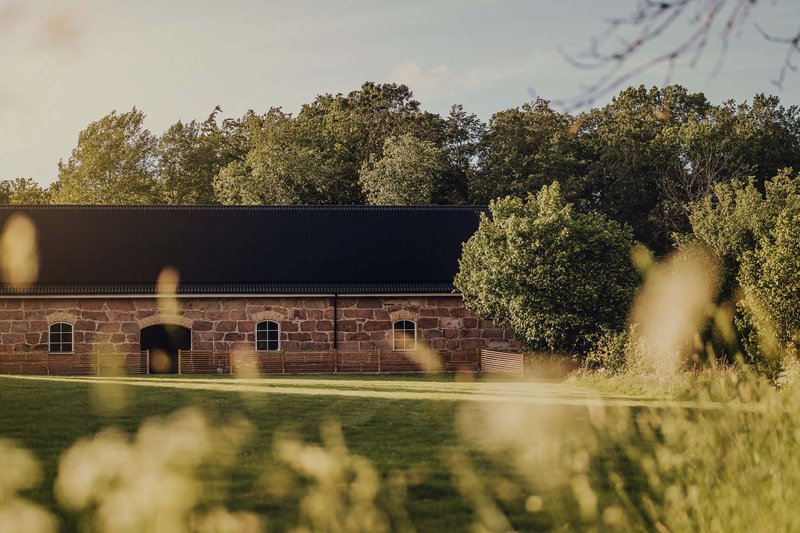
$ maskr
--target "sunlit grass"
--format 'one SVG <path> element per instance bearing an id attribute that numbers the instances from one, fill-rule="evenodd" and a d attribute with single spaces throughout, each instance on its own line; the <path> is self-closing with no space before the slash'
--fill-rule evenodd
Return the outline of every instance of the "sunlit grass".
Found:
<path id="1" fill-rule="evenodd" d="M 647 397 L 633 397 L 622 394 L 613 395 L 577 386 L 536 382 L 532 383 L 450 383 L 434 382 L 395 381 L 375 382 L 359 379 L 328 381 L 320 379 L 252 379 L 164 378 L 122 377 L 118 378 L 96 377 L 15 376 L 6 379 L 46 382 L 89 383 L 98 390 L 110 386 L 125 386 L 152 389 L 175 389 L 179 390 L 236 393 L 250 397 L 257 395 L 340 397 L 357 399 L 465 402 L 480 402 L 583 407 L 594 405 L 625 407 L 669 407 L 678 406 L 690 409 L 723 410 L 733 408 L 756 411 L 763 408 L 757 404 L 741 405 L 735 407 L 706 398 L 686 399 L 679 401 Z"/>
<path id="2" fill-rule="evenodd" d="M 53 484 L 58 471 L 59 457 L 79 439 L 92 436 L 110 427 L 118 427 L 125 439 L 132 439 L 145 421 L 154 417 L 170 417 L 173 412 L 188 406 L 199 409 L 216 431 L 234 418 L 243 417 L 252 423 L 252 433 L 230 468 L 224 469 L 218 463 L 202 468 L 196 477 L 203 494 L 199 507 L 221 509 L 225 512 L 248 511 L 265 518 L 272 529 L 285 529 L 298 523 L 300 503 L 307 485 L 275 455 L 277 438 L 310 444 L 320 442 L 320 429 L 332 421 L 340 426 L 349 450 L 368 459 L 380 475 L 381 482 L 392 479 L 394 489 L 381 496 L 386 506 L 394 505 L 391 516 L 398 517 L 406 512 L 421 529 L 463 528 L 469 525 L 470 510 L 460 500 L 440 462 L 439 450 L 456 442 L 453 429 L 458 402 L 403 401 L 358 397 L 272 394 L 259 396 L 264 401 L 252 402 L 252 396 L 208 387 L 199 389 L 129 386 L 124 412 L 96 411 L 92 408 L 95 384 L 81 380 L 46 381 L 38 379 L 3 379 L 0 386 L 0 399 L 5 407 L 0 414 L 0 435 L 16 440 L 43 461 L 44 481 L 31 494 L 32 499 L 56 513 L 67 531 L 80 527 L 83 513 L 64 510 L 53 497 Z M 283 490 L 279 492 L 276 480 L 283 480 Z M 403 492 L 401 510 L 395 503 Z"/>
<path id="3" fill-rule="evenodd" d="M 0 380 L 0 434 L 34 453 L 42 463 L 42 482 L 24 494 L 36 510 L 55 515 L 66 530 L 82 529 L 103 531 L 157 529 L 152 520 L 161 513 L 171 530 L 248 531 L 295 529 L 299 531 L 526 530 L 565 527 L 580 530 L 759 530 L 758 524 L 793 526 L 791 496 L 800 479 L 793 455 L 798 433 L 795 397 L 745 373 L 721 372 L 693 380 L 694 396 L 682 401 L 603 394 L 579 387 L 545 383 L 471 381 L 426 377 L 287 377 L 259 379 L 167 377 L 145 378 L 7 378 Z M 126 390 L 124 410 L 93 410 L 95 389 L 110 383 Z M 758 495 L 744 492 L 747 485 L 762 486 Z"/>

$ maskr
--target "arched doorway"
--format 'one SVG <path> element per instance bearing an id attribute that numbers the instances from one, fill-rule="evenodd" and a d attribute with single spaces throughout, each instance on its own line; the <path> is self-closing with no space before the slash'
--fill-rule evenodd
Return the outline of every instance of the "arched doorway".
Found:
<path id="1" fill-rule="evenodd" d="M 191 350 L 191 329 L 175 324 L 157 324 L 143 328 L 140 333 L 140 347 L 141 351 L 150 350 L 150 374 L 173 374 L 178 372 L 178 350 Z"/>

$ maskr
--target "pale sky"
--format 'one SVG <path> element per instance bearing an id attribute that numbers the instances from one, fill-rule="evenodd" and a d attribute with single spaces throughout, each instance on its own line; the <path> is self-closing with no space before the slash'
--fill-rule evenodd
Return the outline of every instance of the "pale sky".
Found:
<path id="1" fill-rule="evenodd" d="M 588 47 L 591 37 L 601 35 L 608 17 L 632 13 L 636 0 L 406 0 L 402 1 L 342 0 L 271 1 L 267 0 L 0 0 L 0 179 L 31 177 L 46 185 L 57 177 L 57 160 L 68 158 L 83 127 L 113 110 L 124 112 L 135 106 L 147 113 L 147 127 L 158 135 L 177 120 L 203 119 L 219 104 L 227 117 L 238 117 L 251 108 L 260 113 L 275 105 L 293 113 L 320 93 L 344 93 L 358 88 L 364 81 L 407 83 L 426 110 L 443 114 L 456 102 L 487 121 L 494 112 L 520 105 L 538 95 L 554 101 L 579 96 L 582 87 L 595 81 L 599 73 L 572 68 L 558 50 L 562 48 L 577 54 Z M 715 40 L 695 67 L 678 66 L 671 81 L 705 93 L 713 101 L 751 99 L 756 92 L 778 94 L 785 106 L 800 104 L 800 74 L 789 74 L 782 91 L 771 82 L 779 73 L 786 47 L 765 41 L 754 28 L 754 21 L 773 33 L 791 34 L 800 27 L 800 0 L 763 0 L 739 34 L 732 37 L 721 72 L 712 76 L 720 45 Z M 661 66 L 631 80 L 634 84 L 662 85 L 667 70 Z"/>

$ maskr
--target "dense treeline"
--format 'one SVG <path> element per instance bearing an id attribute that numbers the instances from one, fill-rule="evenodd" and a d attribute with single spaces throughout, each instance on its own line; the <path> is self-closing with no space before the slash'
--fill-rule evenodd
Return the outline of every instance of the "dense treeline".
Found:
<path id="1" fill-rule="evenodd" d="M 796 107 L 784 108 L 776 97 L 756 95 L 751 102 L 713 104 L 701 93 L 691 93 L 681 86 L 625 89 L 607 105 L 575 115 L 559 112 L 542 99 L 494 114 L 486 124 L 456 104 L 446 117 L 424 111 L 405 85 L 367 83 L 347 95 L 322 94 L 294 115 L 275 107 L 260 115 L 251 110 L 239 119 L 220 119 L 217 107 L 205 121 L 177 122 L 158 137 L 145 128 L 142 110 L 108 114 L 82 131 L 70 158 L 58 164 L 58 178 L 48 191 L 24 179 L 0 182 L 0 201 L 15 203 L 315 204 L 444 204 L 483 203 L 508 195 L 523 197 L 556 180 L 567 200 L 585 212 L 599 212 L 632 227 L 636 238 L 661 251 L 672 245 L 672 233 L 690 230 L 687 205 L 705 198 L 716 184 L 751 176 L 757 188 L 785 167 L 800 168 L 800 113 Z"/>

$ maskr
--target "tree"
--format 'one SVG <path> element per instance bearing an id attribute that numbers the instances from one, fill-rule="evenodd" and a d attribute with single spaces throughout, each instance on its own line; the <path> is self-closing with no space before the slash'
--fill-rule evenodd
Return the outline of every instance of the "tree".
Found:
<path id="1" fill-rule="evenodd" d="M 554 111 L 546 100 L 538 99 L 534 102 L 525 104 L 520 108 L 507 109 L 493 115 L 483 138 L 483 144 L 478 163 L 479 171 L 475 174 L 470 186 L 472 200 L 481 203 L 508 195 L 523 197 L 556 179 L 568 194 L 573 188 L 573 181 L 581 172 L 581 162 L 575 135 L 569 131 L 574 122 L 573 117 Z"/>
<path id="2" fill-rule="evenodd" d="M 694 231 L 690 238 L 698 241 L 717 254 L 722 260 L 726 270 L 721 298 L 734 300 L 737 308 L 736 319 L 737 334 L 749 361 L 772 376 L 780 368 L 778 356 L 786 354 L 785 348 L 798 345 L 793 336 L 800 325 L 800 299 L 800 271 L 797 266 L 800 213 L 800 177 L 787 169 L 763 184 L 764 193 L 757 188 L 754 177 L 747 182 L 737 180 L 716 185 L 712 194 L 690 205 L 689 219 Z"/>
<path id="3" fill-rule="evenodd" d="M 345 203 L 350 196 L 349 185 L 338 181 L 341 175 L 336 172 L 337 160 L 324 157 L 325 153 L 307 141 L 306 132 L 302 131 L 303 126 L 279 108 L 273 108 L 261 116 L 249 115 L 246 125 L 249 149 L 244 158 L 230 163 L 220 171 L 213 181 L 216 200 L 226 205 L 247 204 L 307 204 L 311 205 Z"/>
<path id="4" fill-rule="evenodd" d="M 418 139 L 409 133 L 387 138 L 384 144 L 382 157 L 378 158 L 373 155 L 360 171 L 359 181 L 368 203 L 374 205 L 395 205 L 430 204 L 447 170 L 447 161 L 443 150 L 432 142 Z"/>
<path id="5" fill-rule="evenodd" d="M 291 138 L 291 116 L 285 113 L 279 108 L 272 108 L 262 116 L 249 115 L 245 117 L 247 123 L 245 137 L 248 150 L 243 160 L 233 161 L 224 167 L 212 181 L 216 200 L 226 205 L 247 204 L 292 204 L 301 203 L 300 187 L 296 180 L 308 176 L 308 169 L 298 168 L 296 150 Z"/>
<path id="6" fill-rule="evenodd" d="M 715 184 L 745 177 L 756 167 L 747 160 L 744 146 L 747 141 L 741 133 L 742 119 L 731 101 L 727 105 L 710 107 L 705 114 L 693 113 L 683 121 L 666 126 L 652 142 L 653 152 L 658 153 L 663 166 L 657 170 L 656 183 L 660 199 L 651 216 L 660 235 L 667 237 L 676 232 L 686 232 L 688 228 L 687 205 L 708 195 Z"/>
<path id="7" fill-rule="evenodd" d="M 586 172 L 582 180 L 580 196 L 590 209 L 595 209 L 622 223 L 627 223 L 633 228 L 636 239 L 659 251 L 664 251 L 670 244 L 669 235 L 658 231 L 656 216 L 659 203 L 659 177 L 673 164 L 670 159 L 673 155 L 662 149 L 656 150 L 655 141 L 667 127 L 684 123 L 690 116 L 705 115 L 710 105 L 702 93 L 689 93 L 684 87 L 672 86 L 662 89 L 641 87 L 623 90 L 607 105 L 580 115 L 576 121 L 583 156 L 586 160 Z"/>
<path id="8" fill-rule="evenodd" d="M 17 178 L 12 180 L 4 180 L 0 181 L 0 204 L 24 204 L 28 205 L 45 204 L 50 203 L 50 192 L 47 188 L 42 188 L 36 181 L 30 178 Z"/>
<path id="9" fill-rule="evenodd" d="M 244 197 L 255 203 L 349 204 L 363 203 L 364 199 L 359 182 L 359 171 L 370 158 L 381 158 L 386 138 L 406 134 L 440 145 L 444 144 L 444 121 L 437 115 L 422 112 L 407 85 L 377 84 L 368 82 L 346 96 L 326 94 L 318 96 L 312 103 L 303 105 L 296 118 L 275 108 L 256 120 L 250 119 L 247 155 L 220 173 L 213 182 L 217 200 L 224 203 L 243 201 Z"/>
<path id="10" fill-rule="evenodd" d="M 624 324 L 637 280 L 630 258 L 633 241 L 630 229 L 597 213 L 580 213 L 564 199 L 559 183 L 555 182 L 526 199 L 506 198 L 490 202 L 491 217 L 483 215 L 478 230 L 464 246 L 454 286 L 462 293 L 466 305 L 480 316 L 493 318 L 512 326 L 518 339 L 527 349 L 565 351 L 586 350 L 590 336 L 604 328 L 619 329 Z"/>
<path id="11" fill-rule="evenodd" d="M 711 106 L 705 114 L 693 114 L 679 123 L 667 126 L 654 141 L 654 151 L 661 152 L 665 165 L 658 177 L 658 188 L 661 199 L 655 218 L 663 234 L 688 231 L 687 205 L 709 195 L 716 183 L 753 176 L 756 187 L 763 189 L 763 182 L 774 176 L 784 167 L 800 168 L 800 116 L 796 107 L 782 108 L 777 98 L 756 94 L 752 104 L 728 101 L 719 106 Z"/>
<path id="12" fill-rule="evenodd" d="M 712 251 L 721 259 L 725 268 L 725 275 L 722 291 L 723 298 L 732 297 L 739 280 L 741 264 L 746 254 L 754 252 L 759 242 L 769 235 L 782 213 L 790 209 L 800 209 L 800 177 L 787 168 L 763 184 L 764 193 L 760 191 L 754 178 L 719 183 L 714 186 L 712 193 L 697 201 L 690 203 L 688 207 L 688 217 L 693 231 L 688 238 L 695 239 Z"/>
<path id="13" fill-rule="evenodd" d="M 239 126 L 236 122 L 224 121 L 222 129 L 217 123 L 216 116 L 221 110 L 218 105 L 205 121 L 200 123 L 193 120 L 185 124 L 179 121 L 168 128 L 158 141 L 158 178 L 161 201 L 167 204 L 209 204 L 214 203 L 213 179 L 224 166 L 244 155 L 231 150 L 229 137 L 235 134 L 231 129 Z"/>
<path id="14" fill-rule="evenodd" d="M 761 238 L 755 250 L 744 253 L 739 277 L 745 297 L 739 302 L 740 314 L 739 327 L 746 333 L 752 333 L 744 337 L 744 345 L 750 359 L 760 363 L 766 361 L 791 357 L 796 358 L 800 353 L 800 285 L 800 208 L 800 204 L 781 212 L 770 232 Z"/>
<path id="15" fill-rule="evenodd" d="M 248 163 L 248 159 L 264 129 L 268 124 L 274 128 L 274 122 L 280 122 L 289 117 L 278 108 L 271 108 L 267 113 L 261 116 L 250 110 L 240 119 L 224 119 L 220 133 L 222 140 L 220 161 L 227 161 L 212 179 L 212 186 L 215 202 L 228 205 L 260 204 L 266 201 L 263 194 L 263 189 L 259 189 L 258 179 L 254 176 L 252 166 Z"/>
<path id="16" fill-rule="evenodd" d="M 359 174 L 362 167 L 373 157 L 380 158 L 387 138 L 407 134 L 440 145 L 444 144 L 444 122 L 439 116 L 421 111 L 419 102 L 413 99 L 412 91 L 405 85 L 366 82 L 358 89 L 345 95 L 320 95 L 312 103 L 304 105 L 294 121 L 294 142 L 308 154 L 313 154 L 317 161 L 324 161 L 324 174 L 315 176 L 317 182 L 313 189 L 320 191 L 320 196 L 312 203 L 362 203 L 364 199 L 359 184 Z"/>
<path id="17" fill-rule="evenodd" d="M 462 105 L 453 105 L 445 122 L 444 148 L 448 161 L 448 169 L 438 188 L 433 194 L 433 204 L 462 204 L 469 201 L 469 182 L 474 179 L 477 160 L 482 147 L 483 140 L 486 133 L 486 125 L 473 113 L 468 113 L 464 110 Z"/>
<path id="18" fill-rule="evenodd" d="M 116 204 L 134 204 L 151 203 L 157 201 L 156 162 L 156 138 L 143 125 L 145 115 L 134 107 L 130 112 L 119 114 L 114 111 L 90 125 L 79 134 L 78 143 L 67 163 L 59 161 L 59 171 L 56 190 L 53 195 L 54 203 Z"/>
<path id="19" fill-rule="evenodd" d="M 583 197 L 586 204 L 632 226 L 638 239 L 662 253 L 673 244 L 673 234 L 689 230 L 687 204 L 698 201 L 710 193 L 715 184 L 753 175 L 758 186 L 785 166 L 800 164 L 800 116 L 796 107 L 782 108 L 777 98 L 756 95 L 751 104 L 729 101 L 713 106 L 702 93 L 690 93 L 682 86 L 670 86 L 663 89 L 630 88 L 623 91 L 608 105 L 580 115 L 577 120 L 580 125 L 579 136 L 586 164 Z"/>

